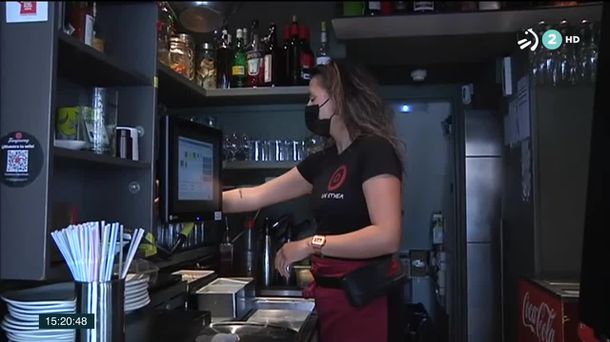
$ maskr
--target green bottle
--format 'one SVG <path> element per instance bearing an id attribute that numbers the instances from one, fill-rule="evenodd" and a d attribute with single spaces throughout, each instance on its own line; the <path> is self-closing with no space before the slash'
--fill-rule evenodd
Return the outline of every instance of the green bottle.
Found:
<path id="1" fill-rule="evenodd" d="M 246 87 L 246 79 L 247 57 L 244 47 L 243 37 L 243 33 L 242 29 L 237 29 L 236 36 L 236 46 L 235 44 L 233 63 L 232 70 L 231 87 L 235 88 Z"/>

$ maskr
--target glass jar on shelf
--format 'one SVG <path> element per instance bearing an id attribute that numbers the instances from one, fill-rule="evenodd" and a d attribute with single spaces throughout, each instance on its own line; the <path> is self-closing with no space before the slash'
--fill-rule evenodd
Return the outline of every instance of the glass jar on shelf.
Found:
<path id="1" fill-rule="evenodd" d="M 170 66 L 173 70 L 191 80 L 194 80 L 194 48 L 192 35 L 182 33 L 170 38 Z"/>
<path id="2" fill-rule="evenodd" d="M 157 50 L 159 62 L 169 66 L 170 64 L 170 38 L 175 34 L 175 17 L 168 2 L 159 1 L 157 4 L 158 8 L 157 31 L 157 36 L 158 46 Z"/>
<path id="3" fill-rule="evenodd" d="M 197 53 L 197 65 L 196 78 L 197 84 L 205 89 L 216 89 L 216 52 L 214 46 L 210 43 L 206 42 L 199 45 Z"/>

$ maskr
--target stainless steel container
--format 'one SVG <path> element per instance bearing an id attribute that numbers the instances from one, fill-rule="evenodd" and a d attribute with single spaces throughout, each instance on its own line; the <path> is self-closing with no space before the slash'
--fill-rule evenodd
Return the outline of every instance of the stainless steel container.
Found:
<path id="1" fill-rule="evenodd" d="M 77 329 L 76 342 L 120 342 L 125 341 L 125 316 L 124 309 L 125 283 L 124 279 L 116 279 L 109 282 L 76 282 L 77 313 L 82 314 L 93 314 L 95 318 L 94 329 Z"/>
<path id="2" fill-rule="evenodd" d="M 200 289 L 196 292 L 198 309 L 211 312 L 213 319 L 220 318 L 234 318 L 241 319 L 253 308 L 253 304 L 255 297 L 255 288 L 253 278 L 218 278 Z"/>
<path id="3" fill-rule="evenodd" d="M 262 251 L 261 250 L 262 255 L 260 269 L 261 275 L 260 279 L 263 286 L 267 287 L 272 285 L 274 280 L 274 253 L 270 230 L 271 230 L 270 222 L 268 218 L 266 218 L 264 232 Z"/>

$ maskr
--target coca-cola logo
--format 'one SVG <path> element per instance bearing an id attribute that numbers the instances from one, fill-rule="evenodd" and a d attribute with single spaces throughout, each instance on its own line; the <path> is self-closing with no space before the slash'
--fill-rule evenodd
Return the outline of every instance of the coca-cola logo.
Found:
<path id="1" fill-rule="evenodd" d="M 531 332 L 537 336 L 539 341 L 544 342 L 555 342 L 555 331 L 553 324 L 557 314 L 554 309 L 550 308 L 545 302 L 540 302 L 537 306 L 530 302 L 530 293 L 526 292 L 523 299 L 522 312 L 522 322 L 524 326 L 529 328 Z"/>

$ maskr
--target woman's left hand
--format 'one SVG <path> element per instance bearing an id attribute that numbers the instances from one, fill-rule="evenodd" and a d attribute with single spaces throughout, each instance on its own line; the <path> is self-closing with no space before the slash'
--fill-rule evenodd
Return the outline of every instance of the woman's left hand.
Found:
<path id="1" fill-rule="evenodd" d="M 290 265 L 294 263 L 304 259 L 309 256 L 312 252 L 312 248 L 309 244 L 309 239 L 304 239 L 302 240 L 285 243 L 280 250 L 276 253 L 275 260 L 275 266 L 278 271 L 284 278 L 288 278 L 289 274 L 289 269 Z"/>

